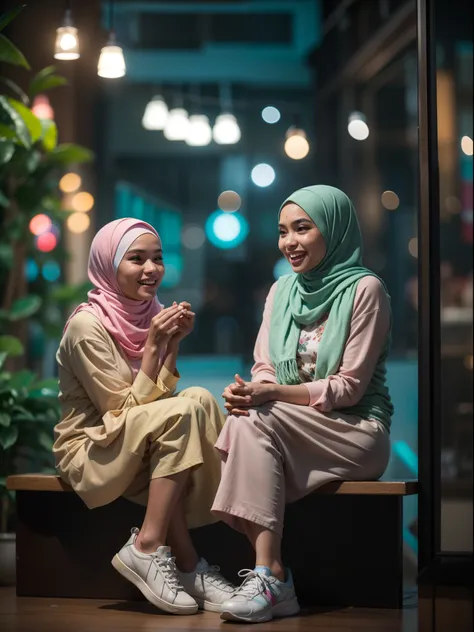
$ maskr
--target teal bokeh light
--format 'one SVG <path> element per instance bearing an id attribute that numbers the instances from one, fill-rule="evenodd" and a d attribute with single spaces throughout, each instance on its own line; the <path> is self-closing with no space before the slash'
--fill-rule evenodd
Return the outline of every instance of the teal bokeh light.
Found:
<path id="1" fill-rule="evenodd" d="M 183 268 L 183 258 L 179 253 L 165 252 L 164 256 L 165 274 L 161 284 L 161 287 L 166 289 L 175 287 L 180 284 Z"/>
<path id="2" fill-rule="evenodd" d="M 42 275 L 45 280 L 49 282 L 55 282 L 60 278 L 61 272 L 59 264 L 55 260 L 51 260 L 44 263 L 42 267 Z"/>
<path id="3" fill-rule="evenodd" d="M 28 259 L 25 264 L 25 276 L 28 282 L 32 282 L 36 280 L 38 276 L 39 272 L 39 269 L 37 263 L 32 259 Z"/>
<path id="4" fill-rule="evenodd" d="M 206 221 L 205 231 L 208 239 L 215 247 L 222 249 L 231 249 L 237 247 L 246 239 L 249 229 L 247 220 L 239 213 L 229 213 L 218 210 L 211 214 Z"/>
<path id="5" fill-rule="evenodd" d="M 286 258 L 280 258 L 275 264 L 273 270 L 273 275 L 275 280 L 277 280 L 282 276 L 293 273 L 291 265 Z"/>

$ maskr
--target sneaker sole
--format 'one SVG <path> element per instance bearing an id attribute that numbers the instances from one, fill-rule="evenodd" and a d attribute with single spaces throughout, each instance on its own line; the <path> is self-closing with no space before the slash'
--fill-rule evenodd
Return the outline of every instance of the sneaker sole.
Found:
<path id="1" fill-rule="evenodd" d="M 271 609 L 263 613 L 259 616 L 243 616 L 237 615 L 229 610 L 222 610 L 221 615 L 221 619 L 232 621 L 242 621 L 248 623 L 260 623 L 269 621 L 275 618 L 281 618 L 293 616 L 299 613 L 300 609 L 299 602 L 295 599 L 285 603 L 277 604 Z"/>
<path id="2" fill-rule="evenodd" d="M 111 562 L 114 568 L 126 579 L 136 586 L 148 601 L 158 608 L 171 614 L 186 615 L 194 614 L 198 611 L 198 606 L 181 606 L 170 603 L 162 599 L 151 590 L 144 580 L 121 560 L 118 555 L 115 555 Z"/>
<path id="3" fill-rule="evenodd" d="M 198 597 L 191 595 L 197 603 L 200 610 L 212 612 L 221 613 L 222 609 L 222 605 L 217 603 L 210 602 Z"/>

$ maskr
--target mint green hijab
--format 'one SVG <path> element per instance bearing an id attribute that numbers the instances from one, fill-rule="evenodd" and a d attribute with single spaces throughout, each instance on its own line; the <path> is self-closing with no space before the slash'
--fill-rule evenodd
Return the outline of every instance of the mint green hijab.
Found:
<path id="1" fill-rule="evenodd" d="M 275 367 L 277 380 L 281 384 L 301 384 L 296 356 L 301 327 L 311 325 L 328 313 L 328 319 L 318 349 L 314 380 L 323 379 L 338 372 L 349 334 L 355 294 L 359 280 L 366 276 L 377 276 L 362 265 L 362 238 L 354 207 L 350 199 L 339 189 L 322 184 L 301 189 L 293 193 L 283 204 L 279 211 L 288 203 L 295 203 L 307 213 L 323 235 L 327 251 L 323 261 L 314 269 L 303 274 L 287 275 L 279 279 L 274 299 L 270 330 L 270 357 Z M 393 409 L 386 384 L 385 361 L 389 351 L 390 339 L 388 335 L 386 344 L 366 393 L 356 406 L 343 411 L 367 419 L 377 419 L 389 427 Z"/>

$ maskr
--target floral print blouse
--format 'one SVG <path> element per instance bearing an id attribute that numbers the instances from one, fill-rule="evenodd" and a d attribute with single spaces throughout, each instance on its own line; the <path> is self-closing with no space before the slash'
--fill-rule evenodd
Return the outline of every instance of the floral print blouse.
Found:
<path id="1" fill-rule="evenodd" d="M 314 380 L 317 354 L 317 350 L 327 322 L 328 316 L 327 314 L 311 325 L 301 328 L 299 341 L 296 358 L 300 377 L 303 382 L 309 382 Z"/>

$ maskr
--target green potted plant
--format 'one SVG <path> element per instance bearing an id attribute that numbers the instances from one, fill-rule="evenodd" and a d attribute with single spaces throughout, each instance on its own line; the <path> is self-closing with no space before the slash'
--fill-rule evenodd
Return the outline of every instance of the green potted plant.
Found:
<path id="1" fill-rule="evenodd" d="M 40 380 L 36 371 L 31 371 L 32 324 L 46 334 L 56 338 L 61 328 L 62 310 L 67 304 L 81 301 L 87 288 L 83 286 L 78 288 L 48 282 L 40 277 L 30 283 L 25 276 L 25 263 L 32 260 L 39 268 L 44 262 L 45 254 L 39 252 L 29 228 L 32 217 L 40 213 L 47 214 L 61 231 L 67 214 L 61 207 L 61 197 L 58 187 L 59 177 L 70 165 L 90 161 L 93 155 L 88 149 L 72 144 L 57 144 L 58 134 L 54 121 L 38 119 L 29 106 L 35 96 L 66 84 L 66 80 L 55 72 L 54 67 L 48 67 L 33 76 L 26 92 L 5 76 L 0 75 L 0 371 L 0 569 L 4 569 L 8 556 L 14 561 L 13 509 L 14 499 L 6 489 L 5 482 L 8 475 L 26 472 L 51 470 L 53 463 L 51 451 L 54 424 L 60 419 L 56 380 Z M 29 71 L 29 65 L 22 53 L 2 32 L 24 7 L 19 6 L 0 17 L 0 64 L 13 64 Z M 66 261 L 67 254 L 60 240 L 53 256 L 60 266 Z M 2 546 L 6 551 L 2 560 Z M 9 581 L 0 577 L 0 583 Z"/>
<path id="2" fill-rule="evenodd" d="M 55 471 L 52 454 L 53 428 L 59 419 L 60 413 L 58 398 L 57 380 L 53 379 L 40 381 L 32 371 L 24 370 L 12 373 L 4 369 L 6 358 L 23 354 L 21 342 L 13 336 L 0 336 L 0 500 L 1 504 L 0 547 L 0 585 L 10 585 L 14 582 L 15 560 L 15 539 L 12 528 L 14 498 L 6 487 L 6 480 L 9 475 L 20 473 L 31 467 L 38 472 L 50 472 Z"/>

